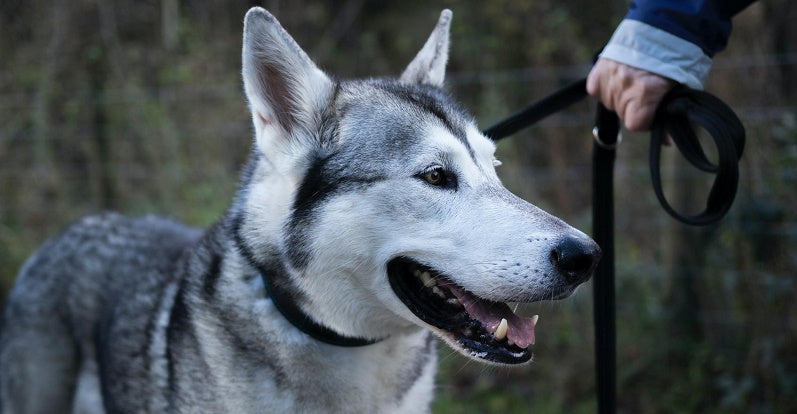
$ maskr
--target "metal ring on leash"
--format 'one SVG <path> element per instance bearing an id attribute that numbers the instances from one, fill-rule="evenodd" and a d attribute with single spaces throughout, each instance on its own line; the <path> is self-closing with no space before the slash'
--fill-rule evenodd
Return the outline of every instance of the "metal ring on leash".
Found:
<path id="1" fill-rule="evenodd" d="M 622 131 L 618 132 L 615 142 L 610 144 L 603 142 L 600 137 L 599 130 L 598 126 L 594 126 L 592 130 L 592 134 L 596 144 L 603 149 L 612 150 L 616 149 L 617 145 L 622 142 Z"/>

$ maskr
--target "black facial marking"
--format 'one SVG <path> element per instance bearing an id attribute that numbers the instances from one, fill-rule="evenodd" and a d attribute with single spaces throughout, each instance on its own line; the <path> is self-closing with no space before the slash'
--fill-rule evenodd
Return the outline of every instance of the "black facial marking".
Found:
<path id="1" fill-rule="evenodd" d="M 312 220 L 312 213 L 315 207 L 337 190 L 339 183 L 331 180 L 324 176 L 324 168 L 329 159 L 328 157 L 315 159 L 308 170 L 297 192 L 293 207 L 293 212 L 289 225 L 291 229 L 288 236 L 289 255 L 295 267 L 303 267 L 307 265 L 308 259 L 305 244 L 305 238 L 301 231 L 296 231 L 297 228 L 306 227 Z"/>
<path id="2" fill-rule="evenodd" d="M 293 212 L 289 224 L 288 241 L 289 255 L 293 265 L 299 268 L 307 266 L 309 258 L 306 250 L 306 231 L 302 231 L 311 225 L 314 219 L 314 212 L 331 196 L 337 193 L 355 191 L 386 178 L 378 176 L 355 176 L 347 164 L 337 162 L 335 153 L 326 156 L 315 158 L 308 169 L 298 190 L 293 205 Z"/>
<path id="3" fill-rule="evenodd" d="M 443 124 L 467 149 L 471 157 L 476 161 L 475 152 L 468 142 L 463 124 L 470 118 L 462 108 L 449 96 L 442 89 L 427 85 L 407 85 L 400 82 L 375 82 L 375 86 L 438 118 Z"/>

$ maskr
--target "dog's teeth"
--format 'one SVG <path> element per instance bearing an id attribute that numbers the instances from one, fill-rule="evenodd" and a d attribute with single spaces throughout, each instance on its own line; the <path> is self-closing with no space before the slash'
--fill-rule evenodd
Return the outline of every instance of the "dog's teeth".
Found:
<path id="1" fill-rule="evenodd" d="M 502 318 L 499 324 L 494 333 L 495 338 L 500 341 L 501 340 L 502 340 L 507 337 L 506 336 L 508 328 L 508 323 L 506 319 Z"/>
<path id="2" fill-rule="evenodd" d="M 507 344 L 510 346 L 514 346 L 515 344 L 511 339 L 507 339 Z"/>
<path id="3" fill-rule="evenodd" d="M 426 271 L 424 271 L 420 273 L 419 277 L 423 283 L 425 287 L 431 287 L 437 284 L 433 278 L 432 278 L 430 273 Z"/>
<path id="4" fill-rule="evenodd" d="M 539 319 L 539 315 L 533 315 L 531 319 L 534 326 L 536 326 L 536 324 Z"/>
<path id="5" fill-rule="evenodd" d="M 460 301 L 456 298 L 449 298 L 448 300 L 447 298 L 447 303 L 448 303 L 455 306 L 461 306 L 461 305 Z"/>
<path id="6" fill-rule="evenodd" d="M 413 275 L 416 277 L 421 277 L 421 270 L 416 268 L 413 272 Z"/>
<path id="7" fill-rule="evenodd" d="M 445 298 L 445 294 L 439 287 L 435 286 L 432 287 L 432 292 L 442 298 Z"/>

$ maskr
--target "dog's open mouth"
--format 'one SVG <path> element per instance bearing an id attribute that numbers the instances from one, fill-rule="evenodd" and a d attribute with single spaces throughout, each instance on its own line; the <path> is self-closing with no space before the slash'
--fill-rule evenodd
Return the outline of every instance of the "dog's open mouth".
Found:
<path id="1" fill-rule="evenodd" d="M 450 334 L 451 338 L 472 356 L 497 363 L 516 364 L 527 362 L 532 356 L 529 346 L 534 344 L 534 329 L 538 316 L 527 318 L 516 315 L 505 303 L 495 302 L 479 298 L 453 283 L 450 279 L 431 268 L 404 257 L 399 257 L 390 261 L 387 266 L 387 272 L 390 285 L 396 294 L 411 311 L 423 321 Z"/>

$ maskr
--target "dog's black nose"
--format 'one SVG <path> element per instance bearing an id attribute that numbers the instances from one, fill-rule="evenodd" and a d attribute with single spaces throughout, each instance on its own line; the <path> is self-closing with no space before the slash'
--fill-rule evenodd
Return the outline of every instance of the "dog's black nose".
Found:
<path id="1" fill-rule="evenodd" d="M 551 261 L 557 270 L 564 276 L 568 283 L 574 284 L 586 281 L 591 275 L 601 256 L 601 251 L 597 244 L 592 240 L 585 237 L 567 236 L 558 241 L 551 253 Z"/>

